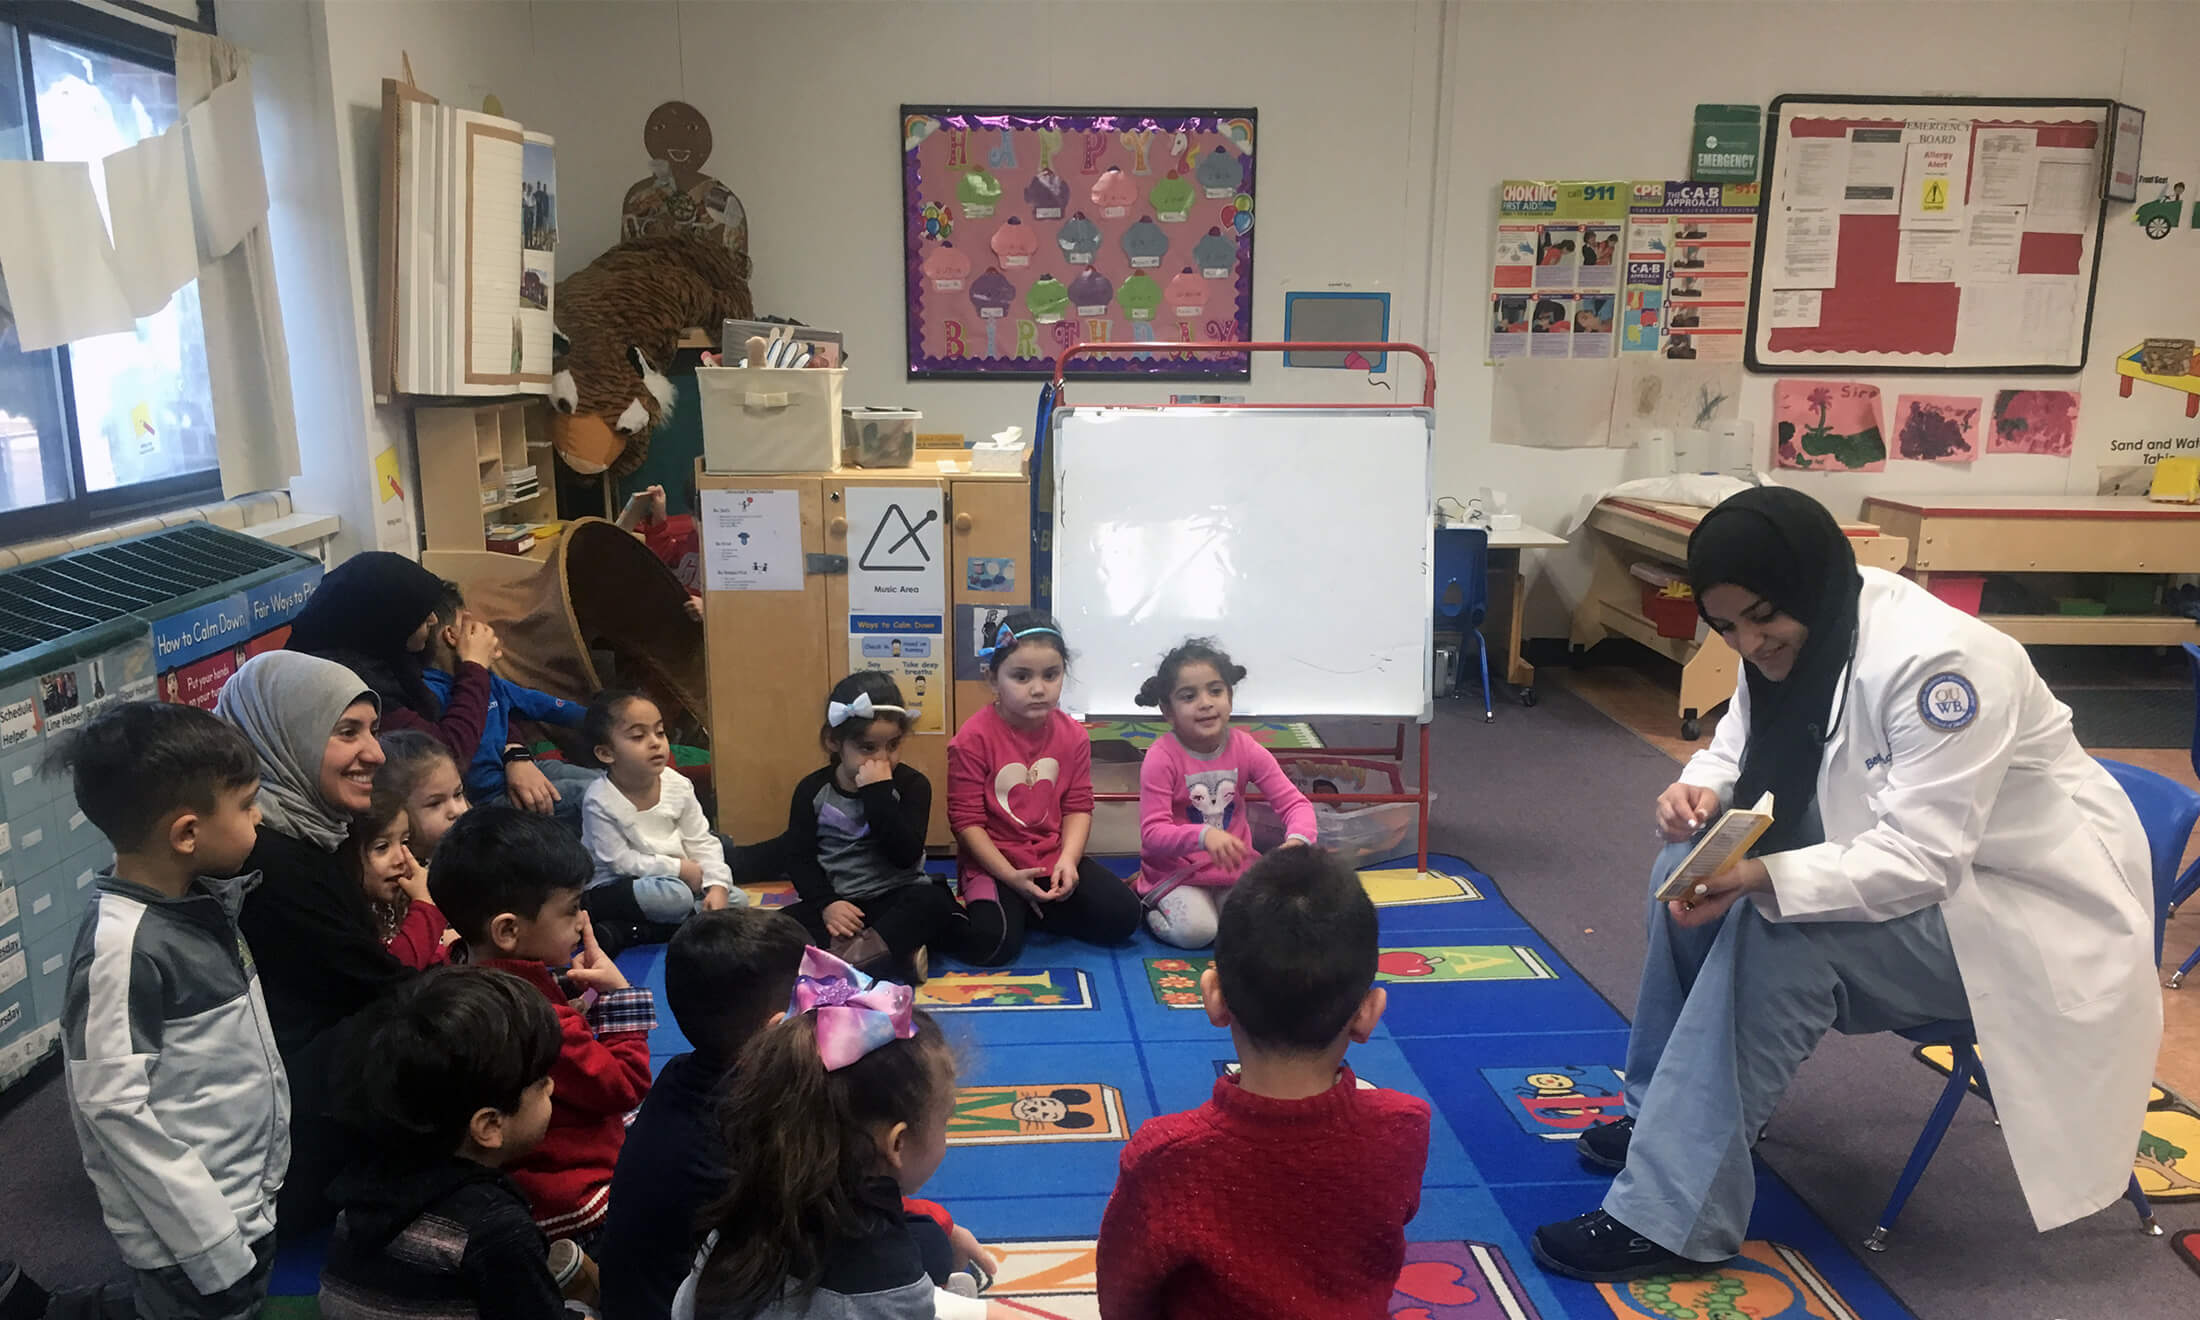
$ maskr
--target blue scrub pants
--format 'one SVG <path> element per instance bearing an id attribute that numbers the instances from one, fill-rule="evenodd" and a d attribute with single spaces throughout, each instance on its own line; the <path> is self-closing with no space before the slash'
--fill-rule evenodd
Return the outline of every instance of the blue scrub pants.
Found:
<path id="1" fill-rule="evenodd" d="M 1721 1261 L 1740 1252 L 1756 1191 L 1751 1147 L 1798 1068 L 1830 1027 L 1848 1034 L 1873 1033 L 1968 1017 L 1970 1010 L 1938 905 L 1887 922 L 1772 922 L 1745 898 L 1714 925 L 1686 930 L 1673 922 L 1654 891 L 1690 848 L 1685 842 L 1664 847 L 1653 869 L 1648 919 L 1649 946 L 1627 1053 L 1625 1099 L 1637 1121 L 1625 1167 L 1603 1202 L 1604 1211 L 1651 1242 L 1692 1260 Z"/>

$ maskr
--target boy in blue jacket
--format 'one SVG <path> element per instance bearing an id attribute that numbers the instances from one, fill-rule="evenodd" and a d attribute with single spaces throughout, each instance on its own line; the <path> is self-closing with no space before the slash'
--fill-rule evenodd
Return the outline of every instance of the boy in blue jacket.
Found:
<path id="1" fill-rule="evenodd" d="M 602 772 L 560 761 L 537 762 L 526 744 L 512 739 L 509 721 L 516 718 L 566 726 L 578 726 L 586 712 L 585 704 L 563 700 L 492 674 L 490 699 L 480 743 L 473 759 L 461 771 L 466 795 L 473 805 L 511 805 L 542 814 L 553 814 L 579 832 L 582 796 Z M 465 603 L 458 584 L 445 580 L 422 677 L 439 700 L 448 700 L 456 664 L 456 620 Z"/>

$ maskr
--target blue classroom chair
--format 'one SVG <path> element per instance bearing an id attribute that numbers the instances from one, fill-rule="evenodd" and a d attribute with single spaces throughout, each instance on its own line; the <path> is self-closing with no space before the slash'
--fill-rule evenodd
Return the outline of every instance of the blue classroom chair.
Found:
<path id="1" fill-rule="evenodd" d="M 1456 628 L 1464 638 L 1471 636 L 1477 648 L 1485 707 L 1485 722 L 1493 722 L 1494 714 L 1486 643 L 1480 629 L 1488 608 L 1488 531 L 1478 527 L 1446 527 L 1438 529 L 1435 539 L 1435 611 L 1439 628 Z"/>
<path id="2" fill-rule="evenodd" d="M 2154 941 L 2155 964 L 2159 963 L 2168 899 L 2177 880 L 2177 868 L 2196 822 L 2200 822 L 2200 794 L 2159 774 L 2105 758 L 2100 761 L 2131 798 L 2145 828 L 2149 846 L 2155 904 Z M 1951 1074 L 1880 1218 L 1864 1245 L 1871 1251 L 1884 1251 L 1895 1221 L 1942 1140 L 1969 1085 L 1976 1084 L 1982 1097 L 1991 1105 L 1992 1095 L 1976 1052 L 1976 1031 L 1969 1020 L 1943 1020 L 1896 1033 L 1922 1045 L 1948 1045 L 1951 1050 Z M 2139 1214 L 2142 1231 L 2154 1237 L 2163 1233 L 2134 1172 L 2124 1195 Z"/>
<path id="3" fill-rule="evenodd" d="M 2188 643 L 2183 645 L 2193 676 L 2196 706 L 2191 752 L 2195 774 L 2200 776 L 2200 644 Z M 2177 881 L 2165 914 L 2173 916 L 2178 906 L 2200 889 L 2200 858 Z M 2173 989 L 2180 988 L 2186 975 L 2200 962 L 2200 944 L 2190 953 L 2166 983 Z"/>

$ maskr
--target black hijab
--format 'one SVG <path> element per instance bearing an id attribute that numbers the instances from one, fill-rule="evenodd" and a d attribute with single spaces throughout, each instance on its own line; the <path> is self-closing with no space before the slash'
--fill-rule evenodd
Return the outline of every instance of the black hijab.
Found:
<path id="1" fill-rule="evenodd" d="M 440 717 L 441 706 L 423 681 L 420 655 L 406 650 L 406 641 L 427 617 L 438 610 L 444 588 L 437 575 L 399 554 L 375 551 L 358 554 L 327 574 L 294 622 L 287 649 L 336 661 L 355 672 L 385 703 L 401 705 L 430 720 Z"/>
<path id="2" fill-rule="evenodd" d="M 1747 589 L 1808 626 L 1808 636 L 1787 678 L 1773 682 L 1745 659 L 1742 665 L 1751 705 L 1750 724 L 1731 805 L 1748 806 L 1767 790 L 1775 795 L 1775 823 L 1752 850 L 1753 855 L 1785 851 L 1823 841 L 1815 797 L 1823 750 L 1843 712 L 1835 707 L 1836 690 L 1855 652 L 1861 583 L 1850 541 L 1827 510 L 1812 497 L 1786 487 L 1768 486 L 1747 490 L 1722 502 L 1699 522 L 1688 546 L 1688 570 L 1700 612 L 1705 592 L 1724 583 Z"/>

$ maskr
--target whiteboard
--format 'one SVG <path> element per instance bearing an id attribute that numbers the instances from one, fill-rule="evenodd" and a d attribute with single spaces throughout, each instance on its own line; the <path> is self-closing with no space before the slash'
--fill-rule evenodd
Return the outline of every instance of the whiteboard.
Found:
<path id="1" fill-rule="evenodd" d="M 1189 636 L 1213 636 L 1248 672 L 1234 699 L 1238 716 L 1354 715 L 1423 718 L 1428 714 L 1433 615 L 1431 576 L 1432 418 L 1427 410 L 1065 408 L 1055 415 L 1053 605 L 1074 655 L 1063 705 L 1078 714 L 1117 716 L 1136 713 L 1135 694 L 1166 651 Z"/>

